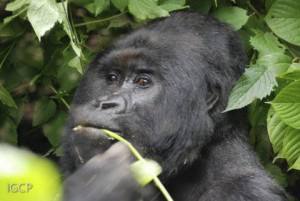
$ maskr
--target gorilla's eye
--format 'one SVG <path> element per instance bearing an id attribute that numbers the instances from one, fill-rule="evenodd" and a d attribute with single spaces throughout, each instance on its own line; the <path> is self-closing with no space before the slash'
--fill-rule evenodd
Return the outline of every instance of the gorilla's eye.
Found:
<path id="1" fill-rule="evenodd" d="M 152 82 L 151 77 L 147 74 L 141 74 L 137 76 L 134 82 L 140 87 L 142 88 L 146 88 L 150 86 Z"/>
<path id="2" fill-rule="evenodd" d="M 120 76 L 117 72 L 110 72 L 106 75 L 105 79 L 110 83 L 114 83 L 119 82 Z"/>

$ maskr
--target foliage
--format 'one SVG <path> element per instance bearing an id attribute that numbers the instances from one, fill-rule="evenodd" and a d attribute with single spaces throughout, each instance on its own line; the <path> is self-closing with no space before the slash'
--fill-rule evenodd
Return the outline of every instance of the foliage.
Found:
<path id="1" fill-rule="evenodd" d="M 264 165 L 277 180 L 293 194 L 297 193 L 296 189 L 300 184 L 300 47 L 300 1 L 290 0 L 207 0 L 203 1 L 195 0 L 68 0 L 63 1 L 49 0 L 1 0 L 0 5 L 0 80 L 0 140 L 23 146 L 27 146 L 23 138 L 34 141 L 34 132 L 46 137 L 49 150 L 37 150 L 40 154 L 60 156 L 60 137 L 72 96 L 77 85 L 87 65 L 93 57 L 115 38 L 156 18 L 169 16 L 170 12 L 183 9 L 197 10 L 212 15 L 230 25 L 239 32 L 249 58 L 249 65 L 230 95 L 228 106 L 225 111 L 229 111 L 247 106 L 251 125 L 250 140 Z"/>
<path id="2" fill-rule="evenodd" d="M 62 201 L 62 193 L 61 176 L 57 167 L 57 166 L 50 161 L 35 154 L 26 150 L 24 150 L 8 145 L 9 144 L 0 143 L 0 176 L 1 180 L 0 185 L 1 189 L 4 189 L 1 192 L 1 200 L 4 201 L 25 201 L 23 200 L 38 201 L 42 200 L 45 201 Z"/>

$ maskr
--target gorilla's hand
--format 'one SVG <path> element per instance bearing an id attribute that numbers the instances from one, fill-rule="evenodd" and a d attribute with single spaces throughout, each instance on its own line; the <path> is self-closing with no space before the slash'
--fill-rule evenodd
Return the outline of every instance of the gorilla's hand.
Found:
<path id="1" fill-rule="evenodd" d="M 115 144 L 104 153 L 95 156 L 76 172 L 66 179 L 64 184 L 65 188 L 65 201 L 116 201 L 120 200 L 125 201 L 133 201 L 141 199 L 142 189 L 136 182 L 132 176 L 130 168 L 130 165 L 134 160 L 126 146 L 119 142 Z"/>

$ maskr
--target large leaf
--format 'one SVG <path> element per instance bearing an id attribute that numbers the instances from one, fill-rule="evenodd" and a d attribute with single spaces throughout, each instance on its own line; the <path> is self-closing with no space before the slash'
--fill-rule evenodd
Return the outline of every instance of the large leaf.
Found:
<path id="1" fill-rule="evenodd" d="M 294 70 L 289 72 L 288 72 L 279 76 L 281 78 L 289 80 L 295 80 L 293 81 L 300 80 L 300 70 Z"/>
<path id="2" fill-rule="evenodd" d="M 159 1 L 160 5 L 160 7 L 169 12 L 176 10 L 187 8 L 188 8 L 188 6 L 184 6 L 186 2 L 184 1 L 186 0 L 161 0 L 163 1 Z"/>
<path id="3" fill-rule="evenodd" d="M 283 54 L 285 50 L 283 45 L 279 42 L 277 37 L 275 37 L 272 33 L 268 32 L 259 31 L 255 31 L 256 33 L 256 35 L 252 37 L 250 37 L 250 43 L 254 49 L 255 49 L 259 52 L 260 56 L 267 54 L 274 53 L 279 53 Z"/>
<path id="4" fill-rule="evenodd" d="M 261 99 L 265 97 L 270 94 L 275 86 L 278 86 L 275 78 L 276 76 L 272 69 L 262 65 L 256 65 L 246 70 L 246 72 L 242 75 L 240 79 L 236 85 L 233 89 L 229 97 L 229 101 L 227 107 L 224 111 L 228 111 L 236 109 L 241 108 L 247 105 L 257 98 Z"/>
<path id="5" fill-rule="evenodd" d="M 10 11 L 16 11 L 29 4 L 30 2 L 30 0 L 16 0 L 7 4 L 5 10 Z"/>
<path id="6" fill-rule="evenodd" d="M 65 112 L 61 111 L 56 115 L 55 114 L 55 118 L 51 119 L 48 123 L 43 125 L 43 130 L 44 134 L 48 139 L 52 146 L 52 147 L 57 148 L 59 147 L 60 143 L 61 135 L 63 131 L 67 115 Z"/>
<path id="7" fill-rule="evenodd" d="M 111 0 L 111 1 L 114 6 L 115 7 L 122 12 L 124 12 L 126 8 L 128 5 L 128 0 Z"/>
<path id="8" fill-rule="evenodd" d="M 295 81 L 297 82 L 292 83 L 280 91 L 280 92 L 271 103 L 276 112 L 278 112 L 278 113 L 284 122 L 290 126 L 297 129 L 300 129 L 300 81 Z"/>
<path id="9" fill-rule="evenodd" d="M 247 12 L 246 10 L 236 7 L 222 7 L 218 9 L 213 13 L 213 14 L 216 18 L 222 21 L 227 23 L 233 27 L 236 30 L 240 29 L 243 25 L 245 25 L 248 20 L 249 16 L 246 14 Z"/>
<path id="10" fill-rule="evenodd" d="M 299 156 L 295 163 L 289 168 L 291 169 L 295 169 L 300 170 L 300 156 Z"/>
<path id="11" fill-rule="evenodd" d="M 284 157 L 287 161 L 290 167 L 292 166 L 299 157 L 300 155 L 300 130 L 289 127 L 286 132 L 286 134 L 283 143 L 283 151 L 282 153 Z"/>
<path id="12" fill-rule="evenodd" d="M 107 29 L 114 28 L 118 28 L 123 27 L 123 26 L 131 23 L 130 19 L 128 17 L 124 16 L 119 16 L 121 17 L 114 18 L 109 21 L 109 25 L 108 25 Z"/>
<path id="13" fill-rule="evenodd" d="M 276 159 L 277 158 L 285 158 L 287 161 L 290 167 L 290 169 L 296 169 L 300 166 L 298 166 L 298 162 L 296 161 L 300 156 L 300 130 L 298 129 L 293 128 L 289 126 L 285 123 L 282 120 L 279 114 L 280 113 L 275 112 L 273 115 L 274 110 L 271 108 L 269 112 L 268 125 L 268 131 L 269 137 L 274 149 L 274 151 L 277 155 Z"/>
<path id="14" fill-rule="evenodd" d="M 295 70 L 300 70 L 300 63 L 292 63 L 289 68 L 288 70 L 289 72 Z"/>
<path id="15" fill-rule="evenodd" d="M 110 4 L 110 0 L 94 0 L 95 14 L 96 17 L 98 15 L 108 8 Z"/>
<path id="16" fill-rule="evenodd" d="M 45 97 L 46 98 L 43 98 L 37 102 L 36 103 L 34 107 L 33 124 L 33 126 L 36 126 L 42 124 L 46 122 L 52 117 L 53 117 L 56 111 L 56 105 L 54 101 L 50 99 Z"/>
<path id="17" fill-rule="evenodd" d="M 288 130 L 288 125 L 285 124 L 281 119 L 278 113 L 275 113 L 270 119 L 268 122 L 267 126 L 268 130 L 269 138 L 272 144 L 274 151 L 276 154 L 280 152 L 282 150 L 283 146 L 283 141 L 287 128 Z"/>
<path id="18" fill-rule="evenodd" d="M 61 23 L 63 19 L 59 12 L 59 8 L 54 0 L 31 0 L 29 7 L 27 11 L 28 20 L 29 20 L 39 40 L 41 40 L 41 37 L 54 26 L 56 22 L 60 22 Z"/>
<path id="19" fill-rule="evenodd" d="M 10 107 L 18 108 L 17 107 L 17 106 L 15 102 L 8 91 L 1 85 L 0 86 L 0 101 L 4 104 Z"/>
<path id="20" fill-rule="evenodd" d="M 77 71 L 81 74 L 83 74 L 83 70 L 81 64 L 80 58 L 77 56 L 75 56 L 75 57 L 71 59 L 68 63 L 69 66 L 77 69 Z"/>
<path id="21" fill-rule="evenodd" d="M 300 45 L 300 14 L 299 10 L 300 6 L 300 1 L 298 0 L 278 0 L 273 3 L 273 4 L 268 13 L 266 17 L 266 21 L 268 25 L 276 35 L 289 42 L 296 45 Z"/>
<path id="22" fill-rule="evenodd" d="M 264 65 L 269 68 L 273 68 L 271 69 L 278 75 L 283 73 L 287 71 L 287 70 L 290 66 L 292 61 L 292 58 L 282 53 L 268 53 L 270 54 L 265 54 L 258 59 L 256 63 L 262 65 Z"/>
<path id="23" fill-rule="evenodd" d="M 67 12 L 68 14 L 67 7 L 68 9 L 66 2 L 62 3 L 58 3 L 57 5 L 60 15 L 61 22 L 63 26 L 63 28 L 69 37 L 70 39 L 70 43 L 73 50 L 80 59 L 82 55 L 82 51 L 75 39 L 75 37 L 67 17 Z M 82 73 L 82 66 L 78 67 L 77 65 L 78 72 Z M 75 62 L 74 60 L 73 62 Z"/>
<path id="24" fill-rule="evenodd" d="M 169 13 L 168 12 L 157 5 L 157 1 L 155 0 L 129 0 L 129 4 L 128 6 L 130 13 L 131 13 L 137 18 L 141 20 L 152 19 L 159 17 L 164 17 L 169 16 Z"/>

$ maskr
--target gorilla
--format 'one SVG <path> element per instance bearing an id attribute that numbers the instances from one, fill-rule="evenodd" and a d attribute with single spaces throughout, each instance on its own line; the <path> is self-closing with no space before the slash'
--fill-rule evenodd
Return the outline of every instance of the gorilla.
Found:
<path id="1" fill-rule="evenodd" d="M 157 20 L 117 40 L 97 56 L 86 71 L 75 94 L 63 140 L 62 168 L 67 179 L 65 179 L 65 201 L 115 201 L 166 200 L 152 182 L 144 188 L 138 185 L 131 172 L 130 166 L 135 159 L 124 145 L 108 138 L 99 128 L 104 128 L 115 132 L 132 143 L 143 156 L 157 161 L 162 167 L 163 171 L 159 177 L 174 200 L 179 201 L 287 201 L 286 193 L 264 170 L 247 141 L 248 126 L 246 110 L 242 109 L 224 113 L 231 89 L 244 71 L 246 57 L 237 34 L 227 25 L 201 13 L 188 11 L 174 12 L 170 17 Z M 82 125 L 85 129 L 73 130 L 77 125 Z"/>

